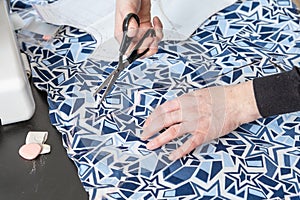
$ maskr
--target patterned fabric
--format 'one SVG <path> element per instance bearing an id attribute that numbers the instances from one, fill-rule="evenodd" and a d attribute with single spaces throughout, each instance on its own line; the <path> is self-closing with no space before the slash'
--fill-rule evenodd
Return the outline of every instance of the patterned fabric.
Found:
<path id="1" fill-rule="evenodd" d="M 157 54 L 151 58 L 137 61 L 127 68 L 103 104 L 99 104 L 101 94 L 93 95 L 94 91 L 116 66 L 116 62 L 97 61 L 87 59 L 95 47 L 96 41 L 88 34 L 72 27 L 62 27 L 53 42 L 43 46 L 22 42 L 21 48 L 30 56 L 33 73 L 33 80 L 37 88 L 47 91 L 51 122 L 62 135 L 63 144 L 67 151 L 69 158 L 73 160 L 78 170 L 78 174 L 84 187 L 89 194 L 90 199 L 272 199 L 300 199 L 300 113 L 294 113 L 262 119 L 243 125 L 228 135 L 201 146 L 182 159 L 172 162 L 167 158 L 170 151 L 181 145 L 188 136 L 176 140 L 154 151 L 148 151 L 139 136 L 144 121 L 154 108 L 165 101 L 195 89 L 209 86 L 235 84 L 255 78 L 272 74 L 298 66 L 300 45 L 299 38 L 299 16 L 289 0 L 258 0 L 238 2 L 214 15 L 203 24 L 188 41 L 180 42 L 163 42 Z M 271 63 L 277 63 L 280 68 Z"/>

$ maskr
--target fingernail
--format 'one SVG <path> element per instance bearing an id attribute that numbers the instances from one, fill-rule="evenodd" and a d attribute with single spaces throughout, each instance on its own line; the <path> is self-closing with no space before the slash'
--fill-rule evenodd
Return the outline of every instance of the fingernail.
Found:
<path id="1" fill-rule="evenodd" d="M 150 143 L 147 143 L 146 148 L 149 150 L 153 150 L 154 148 L 154 144 L 152 142 L 148 142 Z"/>

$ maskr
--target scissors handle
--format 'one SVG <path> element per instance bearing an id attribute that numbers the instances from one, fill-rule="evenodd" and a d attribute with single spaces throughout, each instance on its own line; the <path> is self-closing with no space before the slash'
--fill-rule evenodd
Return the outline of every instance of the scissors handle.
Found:
<path id="1" fill-rule="evenodd" d="M 127 35 L 129 26 L 129 24 L 132 18 L 137 22 L 139 28 L 140 26 L 140 21 L 139 16 L 133 13 L 129 13 L 125 18 L 123 22 L 123 36 L 120 47 L 119 51 L 121 56 L 125 54 L 129 47 L 134 37 L 130 37 Z M 142 53 L 138 53 L 138 50 L 141 46 L 146 38 L 150 36 L 152 37 L 155 36 L 155 32 L 154 29 L 148 29 L 147 31 L 139 41 L 135 47 L 134 48 L 132 52 L 129 56 L 127 60 L 128 60 L 129 64 L 133 62 L 135 60 L 141 57 L 146 54 L 149 50 L 149 48 L 145 49 Z"/>
<path id="2" fill-rule="evenodd" d="M 146 32 L 137 43 L 134 47 L 133 50 L 127 58 L 127 59 L 123 60 L 124 55 L 128 49 L 134 37 L 129 37 L 127 34 L 129 26 L 130 20 L 133 18 L 137 23 L 139 28 L 140 24 L 140 21 L 139 16 L 133 13 L 129 13 L 125 18 L 123 22 L 123 36 L 120 47 L 119 51 L 120 51 L 118 67 L 114 70 L 100 86 L 95 92 L 94 95 L 98 93 L 98 92 L 106 87 L 106 89 L 101 98 L 100 103 L 101 103 L 110 90 L 122 71 L 123 71 L 125 67 L 132 63 L 132 62 L 146 54 L 149 50 L 149 48 L 145 49 L 142 53 L 138 53 L 139 48 L 141 47 L 146 38 L 155 36 L 155 30 L 151 28 L 146 31 Z"/>
<path id="3" fill-rule="evenodd" d="M 135 19 L 138 25 L 139 28 L 140 24 L 140 21 L 139 16 L 133 13 L 129 13 L 125 18 L 123 22 L 123 37 L 121 42 L 119 51 L 123 56 L 126 52 L 126 51 L 130 45 L 131 41 L 132 41 L 133 37 L 129 37 L 127 34 L 129 26 L 130 21 L 132 18 Z"/>
<path id="4" fill-rule="evenodd" d="M 139 27 L 140 25 L 140 20 L 138 16 L 139 15 L 137 15 L 133 13 L 129 13 L 125 18 L 123 22 L 123 32 L 127 32 L 128 30 L 129 24 L 131 19 L 134 18 L 136 21 Z"/>
<path id="5" fill-rule="evenodd" d="M 127 59 L 127 60 L 129 64 L 132 63 L 132 62 L 146 54 L 149 50 L 149 48 L 145 49 L 142 53 L 138 53 L 138 50 L 141 46 L 146 38 L 150 36 L 153 37 L 155 36 L 155 32 L 154 29 L 148 29 L 146 33 L 143 36 L 138 43 L 134 48 L 134 49 L 130 55 Z"/>

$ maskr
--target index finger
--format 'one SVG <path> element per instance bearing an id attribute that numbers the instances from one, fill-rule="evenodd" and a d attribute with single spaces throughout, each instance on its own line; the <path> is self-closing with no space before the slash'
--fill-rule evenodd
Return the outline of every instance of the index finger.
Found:
<path id="1" fill-rule="evenodd" d="M 163 129 L 166 124 L 163 122 L 165 117 L 167 116 L 167 114 L 174 112 L 172 111 L 178 111 L 180 108 L 180 104 L 178 98 L 175 99 L 170 101 L 168 101 L 166 102 L 156 108 L 152 113 L 146 120 L 143 126 L 143 132 L 141 136 L 141 138 L 148 138 L 155 134 L 158 131 Z M 174 115 L 179 115 L 177 114 L 179 113 L 175 112 Z"/>
<path id="2" fill-rule="evenodd" d="M 174 111 L 180 109 L 180 104 L 178 100 L 178 98 L 171 100 L 164 103 L 158 106 L 150 115 L 146 120 L 144 124 L 143 128 L 145 128 L 150 124 L 153 119 L 158 117 L 166 113 Z"/>

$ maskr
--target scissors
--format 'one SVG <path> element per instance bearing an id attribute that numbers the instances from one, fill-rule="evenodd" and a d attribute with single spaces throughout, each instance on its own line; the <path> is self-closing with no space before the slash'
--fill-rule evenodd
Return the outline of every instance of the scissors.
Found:
<path id="1" fill-rule="evenodd" d="M 149 47 L 142 52 L 138 54 L 138 50 L 141 46 L 146 38 L 151 37 L 155 37 L 155 33 L 154 29 L 148 29 L 138 42 L 134 47 L 132 51 L 126 59 L 124 59 L 124 56 L 128 49 L 134 37 L 129 37 L 127 34 L 129 23 L 131 19 L 134 19 L 137 23 L 139 28 L 140 24 L 140 20 L 139 17 L 135 14 L 133 13 L 129 13 L 125 18 L 123 22 L 123 35 L 119 51 L 119 60 L 117 68 L 114 70 L 100 86 L 95 92 L 94 95 L 95 95 L 100 91 L 106 87 L 106 89 L 103 94 L 101 99 L 100 104 L 109 92 L 117 80 L 122 71 L 130 64 L 147 53 L 149 51 Z"/>

